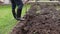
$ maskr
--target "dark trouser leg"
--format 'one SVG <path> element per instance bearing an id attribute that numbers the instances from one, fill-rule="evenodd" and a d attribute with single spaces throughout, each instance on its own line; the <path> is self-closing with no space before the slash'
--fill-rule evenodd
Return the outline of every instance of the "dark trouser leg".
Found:
<path id="1" fill-rule="evenodd" d="M 17 20 L 23 20 L 25 19 L 21 19 L 21 15 L 23 6 L 23 4 L 22 0 L 15 0 L 15 4 L 16 3 L 18 7 L 17 12 Z"/>
<path id="2" fill-rule="evenodd" d="M 18 6 L 17 13 L 17 18 L 21 18 L 22 8 L 23 8 L 23 4 L 22 4 Z"/>
<path id="3" fill-rule="evenodd" d="M 12 9 L 12 13 L 14 18 L 16 19 L 16 14 L 14 9 Z"/>
<path id="4" fill-rule="evenodd" d="M 23 4 L 22 0 L 15 0 L 16 3 L 18 7 L 17 12 L 17 18 L 21 18 L 22 8 L 23 8 Z"/>
<path id="5" fill-rule="evenodd" d="M 12 13 L 15 19 L 16 19 L 16 13 L 15 12 L 16 4 L 14 0 L 11 0 L 12 6 Z"/>

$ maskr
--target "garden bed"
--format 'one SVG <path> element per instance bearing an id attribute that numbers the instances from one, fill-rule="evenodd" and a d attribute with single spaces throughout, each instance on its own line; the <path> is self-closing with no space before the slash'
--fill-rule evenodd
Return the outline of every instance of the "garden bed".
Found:
<path id="1" fill-rule="evenodd" d="M 60 9 L 58 9 L 59 7 L 58 8 L 56 7 L 60 5 L 58 3 L 56 4 L 50 3 L 52 4 L 45 4 L 47 3 L 40 5 L 42 4 L 35 3 L 33 4 L 32 4 L 30 9 L 28 11 L 24 17 L 26 19 L 24 21 L 20 21 L 13 29 L 11 33 L 12 34 L 60 34 Z"/>

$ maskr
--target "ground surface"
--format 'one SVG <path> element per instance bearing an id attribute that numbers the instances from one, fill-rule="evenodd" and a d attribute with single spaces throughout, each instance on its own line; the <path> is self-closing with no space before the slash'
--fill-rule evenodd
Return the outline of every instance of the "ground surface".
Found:
<path id="1" fill-rule="evenodd" d="M 10 5 L 6 5 L 2 6 L 0 4 L 0 34 L 8 34 L 11 30 L 16 24 L 17 22 L 13 17 L 11 11 L 11 6 Z M 23 8 L 23 12 L 22 15 L 24 15 L 25 14 L 26 6 Z"/>
<path id="2" fill-rule="evenodd" d="M 11 9 L 10 5 L 8 6 L 0 6 L 0 34 L 7 34 L 10 30 L 12 27 L 13 26 L 16 24 L 16 20 L 14 19 L 13 19 L 11 11 Z"/>
<path id="3" fill-rule="evenodd" d="M 20 21 L 13 29 L 11 33 L 12 34 L 60 34 L 60 9 L 58 9 L 58 7 L 54 5 L 55 6 L 51 5 L 43 5 L 45 6 L 41 5 L 39 6 L 35 5 L 31 7 L 31 8 L 24 17 L 26 19 L 24 21 Z M 39 4 L 38 3 L 38 5 L 39 5 Z M 59 8 L 60 8 L 60 7 L 59 6 Z"/>

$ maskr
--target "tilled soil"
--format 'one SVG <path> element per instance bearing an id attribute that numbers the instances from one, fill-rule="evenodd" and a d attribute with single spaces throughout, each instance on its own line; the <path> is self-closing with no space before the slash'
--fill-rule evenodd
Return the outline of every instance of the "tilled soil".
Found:
<path id="1" fill-rule="evenodd" d="M 24 21 L 20 21 L 13 29 L 11 33 L 12 34 L 60 34 L 60 10 L 58 10 L 57 11 L 56 6 L 36 6 L 36 5 L 30 8 L 30 9 L 24 17 L 26 19 Z M 38 9 L 39 9 L 39 10 L 38 11 Z"/>

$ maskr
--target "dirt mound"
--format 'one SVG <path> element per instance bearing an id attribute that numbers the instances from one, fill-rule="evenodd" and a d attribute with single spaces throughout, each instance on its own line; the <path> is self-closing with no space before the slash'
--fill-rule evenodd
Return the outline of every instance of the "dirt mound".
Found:
<path id="1" fill-rule="evenodd" d="M 58 10 L 57 11 L 56 6 L 48 6 L 50 5 L 43 6 L 39 6 L 35 5 L 32 7 L 31 8 L 24 17 L 26 20 L 22 21 L 21 21 L 16 25 L 11 33 L 12 34 L 60 34 L 60 10 Z"/>

